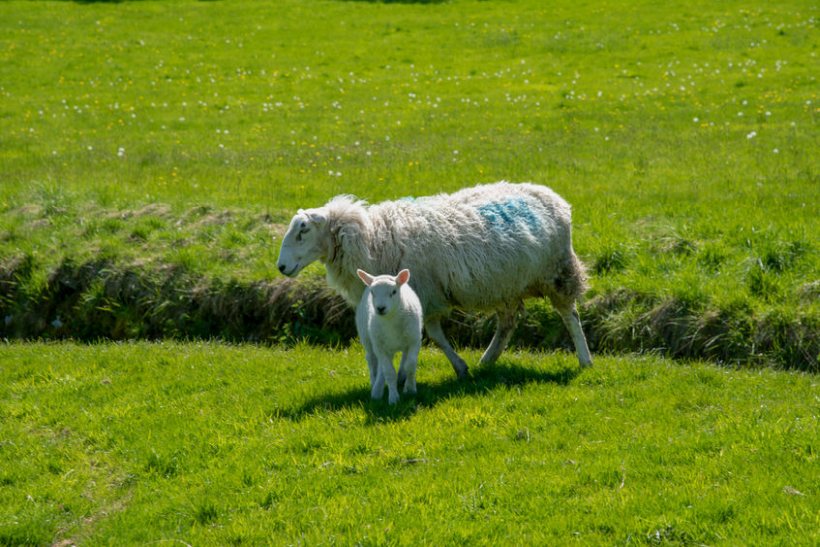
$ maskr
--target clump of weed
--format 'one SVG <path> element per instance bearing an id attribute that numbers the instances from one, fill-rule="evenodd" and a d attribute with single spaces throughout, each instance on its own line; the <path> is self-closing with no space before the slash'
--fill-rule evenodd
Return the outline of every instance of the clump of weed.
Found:
<path id="1" fill-rule="evenodd" d="M 598 275 L 604 275 L 610 273 L 618 272 L 624 270 L 628 264 L 628 255 L 625 249 L 619 246 L 606 248 L 595 257 L 592 269 Z"/>

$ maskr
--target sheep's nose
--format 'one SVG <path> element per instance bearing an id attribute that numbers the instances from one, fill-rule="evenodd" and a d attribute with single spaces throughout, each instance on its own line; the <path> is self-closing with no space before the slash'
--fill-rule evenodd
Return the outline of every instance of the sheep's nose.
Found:
<path id="1" fill-rule="evenodd" d="M 381 315 L 384 315 L 386 310 L 386 307 L 382 306 L 378 306 L 377 309 L 377 313 Z"/>
<path id="2" fill-rule="evenodd" d="M 286 266 L 284 264 L 280 264 L 278 267 L 279 271 L 282 273 L 284 273 Z"/>

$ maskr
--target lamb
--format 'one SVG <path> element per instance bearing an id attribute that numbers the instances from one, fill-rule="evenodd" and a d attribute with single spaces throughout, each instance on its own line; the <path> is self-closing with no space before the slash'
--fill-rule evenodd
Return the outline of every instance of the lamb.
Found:
<path id="1" fill-rule="evenodd" d="M 352 307 L 359 303 L 364 289 L 356 274 L 357 269 L 393 273 L 406 268 L 413 271 L 412 285 L 422 304 L 427 335 L 445 352 L 459 379 L 468 376 L 467 365 L 451 346 L 441 327 L 441 321 L 454 308 L 495 312 L 497 321 L 495 335 L 480 360 L 481 366 L 494 363 L 507 345 L 515 327 L 518 312 L 528 297 L 548 297 L 568 328 L 581 366 L 590 366 L 592 361 L 575 304 L 587 288 L 585 268 L 573 251 L 571 237 L 571 212 L 569 204 L 549 188 L 537 184 L 498 182 L 463 189 L 454 193 L 418 198 L 407 198 L 370 205 L 349 195 L 337 196 L 321 207 L 297 211 L 282 241 L 278 263 L 279 272 L 291 278 L 318 259 L 325 265 L 328 284 L 342 295 Z"/>
<path id="2" fill-rule="evenodd" d="M 374 276 L 358 268 L 357 274 L 366 287 L 356 311 L 356 324 L 358 333 L 365 350 L 370 375 L 371 397 L 379 400 L 382 396 L 387 381 L 389 404 L 395 404 L 399 401 L 398 386 L 399 377 L 404 378 L 404 394 L 416 394 L 416 368 L 422 340 L 422 306 L 416 294 L 407 283 L 411 273 L 406 269 L 400 271 L 397 276 L 384 275 Z M 398 377 L 393 366 L 393 358 L 396 352 L 402 352 Z"/>

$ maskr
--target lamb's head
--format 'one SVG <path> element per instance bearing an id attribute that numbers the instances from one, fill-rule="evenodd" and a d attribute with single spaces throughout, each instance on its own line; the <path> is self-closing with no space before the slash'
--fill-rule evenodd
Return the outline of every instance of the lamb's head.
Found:
<path id="1" fill-rule="evenodd" d="M 289 277 L 295 277 L 304 268 L 322 256 L 324 250 L 322 235 L 326 232 L 327 214 L 323 207 L 314 209 L 299 210 L 293 218 L 283 239 L 277 264 L 279 271 Z"/>
<path id="2" fill-rule="evenodd" d="M 374 276 L 358 268 L 357 274 L 369 289 L 365 294 L 365 298 L 372 298 L 372 305 L 377 315 L 384 316 L 390 316 L 398 307 L 401 297 L 401 287 L 410 279 L 410 272 L 406 269 L 402 270 L 397 276 L 383 275 Z"/>

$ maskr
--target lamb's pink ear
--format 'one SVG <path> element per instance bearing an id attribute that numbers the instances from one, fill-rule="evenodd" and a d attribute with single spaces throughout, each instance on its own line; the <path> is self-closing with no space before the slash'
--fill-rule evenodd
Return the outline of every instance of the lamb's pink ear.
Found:
<path id="1" fill-rule="evenodd" d="M 363 281 L 365 285 L 369 287 L 372 284 L 373 280 L 373 276 L 372 276 L 363 270 L 359 269 L 357 269 L 357 274 L 359 278 Z"/>
<path id="2" fill-rule="evenodd" d="M 397 284 L 400 286 L 408 282 L 408 281 L 410 277 L 410 271 L 407 269 L 402 269 L 398 274 L 396 278 Z"/>

